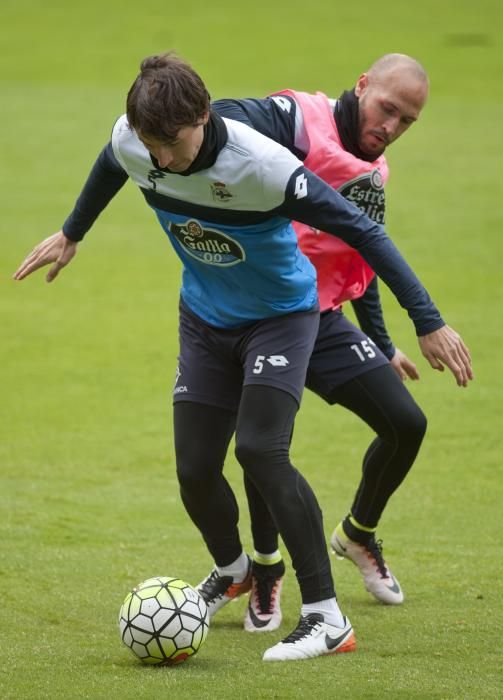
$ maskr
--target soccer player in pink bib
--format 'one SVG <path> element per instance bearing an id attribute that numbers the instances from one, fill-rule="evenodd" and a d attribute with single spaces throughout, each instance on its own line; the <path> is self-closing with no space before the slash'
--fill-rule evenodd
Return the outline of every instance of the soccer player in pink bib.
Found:
<path id="1" fill-rule="evenodd" d="M 330 540 L 333 551 L 340 557 L 353 561 L 361 572 L 366 589 L 383 604 L 401 604 L 404 599 L 403 590 L 382 556 L 382 543 L 375 535 L 380 518 L 389 499 L 403 481 L 416 457 L 426 430 L 426 418 L 403 384 L 404 378 L 419 379 L 417 368 L 390 340 L 384 324 L 374 272 L 358 253 L 340 240 L 305 224 L 294 223 L 301 248 L 316 267 L 321 316 L 319 331 L 307 373 L 306 386 L 331 405 L 338 404 L 358 415 L 376 434 L 363 457 L 362 476 L 350 509 L 334 530 Z M 402 54 L 389 54 L 382 57 L 360 76 L 353 90 L 344 92 L 338 100 L 331 100 L 321 93 L 314 94 L 285 90 L 264 100 L 221 100 L 214 104 L 222 115 L 242 120 L 292 150 L 308 167 L 378 223 L 384 223 L 385 205 L 384 184 L 388 178 L 388 168 L 384 154 L 386 147 L 401 136 L 418 118 L 428 96 L 428 77 L 418 61 Z M 285 568 L 278 547 L 277 529 L 253 483 L 246 477 L 245 482 L 250 508 L 255 551 L 251 574 L 251 594 L 245 618 L 245 628 L 249 631 L 275 630 L 281 622 L 280 595 Z M 345 301 L 352 301 L 361 329 L 344 317 L 341 307 Z M 433 368 L 441 369 L 432 357 L 423 352 Z"/>

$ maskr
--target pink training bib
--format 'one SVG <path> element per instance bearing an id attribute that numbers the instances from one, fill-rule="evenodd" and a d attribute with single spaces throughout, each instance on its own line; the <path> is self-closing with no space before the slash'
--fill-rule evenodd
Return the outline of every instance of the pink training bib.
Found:
<path id="1" fill-rule="evenodd" d="M 384 223 L 385 196 L 383 187 L 389 173 L 385 157 L 381 156 L 372 162 L 360 160 L 343 148 L 328 98 L 322 93 L 311 94 L 289 90 L 285 90 L 275 94 L 293 97 L 303 113 L 305 130 L 309 140 L 309 152 L 303 164 L 378 223 Z M 338 307 L 344 302 L 362 296 L 374 275 L 373 270 L 355 250 L 336 237 L 295 221 L 294 226 L 302 250 L 310 259 L 317 271 L 320 306 L 322 311 Z"/>

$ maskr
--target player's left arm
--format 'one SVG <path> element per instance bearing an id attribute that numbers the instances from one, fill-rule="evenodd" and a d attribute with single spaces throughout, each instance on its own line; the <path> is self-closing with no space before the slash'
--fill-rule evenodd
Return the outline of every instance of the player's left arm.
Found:
<path id="1" fill-rule="evenodd" d="M 331 187 L 302 165 L 292 173 L 287 184 L 284 202 L 276 211 L 289 217 L 337 236 L 358 251 L 390 289 L 402 307 L 406 309 L 415 326 L 422 352 L 432 367 L 439 370 L 447 366 L 454 375 L 459 386 L 465 386 L 473 376 L 470 354 L 459 335 L 447 326 L 426 290 L 386 233 L 383 227 L 374 222 L 370 218 Z"/>

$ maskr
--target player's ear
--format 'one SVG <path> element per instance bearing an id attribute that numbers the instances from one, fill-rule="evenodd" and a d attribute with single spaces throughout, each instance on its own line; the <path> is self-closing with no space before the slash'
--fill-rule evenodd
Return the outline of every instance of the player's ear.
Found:
<path id="1" fill-rule="evenodd" d="M 356 84 L 355 89 L 355 93 L 357 97 L 360 97 L 368 86 L 368 77 L 366 73 L 363 73 L 359 78 Z"/>

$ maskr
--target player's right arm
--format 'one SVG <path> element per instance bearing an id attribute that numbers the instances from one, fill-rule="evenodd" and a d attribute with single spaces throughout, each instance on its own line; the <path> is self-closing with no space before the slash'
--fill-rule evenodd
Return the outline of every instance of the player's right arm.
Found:
<path id="1" fill-rule="evenodd" d="M 58 275 L 59 271 L 71 261 L 77 252 L 77 244 L 91 227 L 96 219 L 127 180 L 128 176 L 114 156 L 110 142 L 101 152 L 94 165 L 72 212 L 65 222 L 61 230 L 45 239 L 24 259 L 14 275 L 14 279 L 21 280 L 40 268 L 53 263 L 46 276 L 46 280 L 50 282 Z"/>
<path id="2" fill-rule="evenodd" d="M 46 281 L 50 282 L 58 275 L 59 271 L 71 261 L 77 252 L 77 243 L 66 238 L 62 230 L 45 239 L 38 245 L 33 250 L 23 261 L 13 276 L 15 280 L 22 280 L 33 272 L 40 268 L 49 264 L 53 263 L 46 276 Z"/>
<path id="3" fill-rule="evenodd" d="M 389 360 L 391 365 L 403 382 L 408 378 L 415 380 L 419 379 L 419 373 L 415 363 L 406 356 L 400 349 L 395 347 L 389 335 L 385 324 L 383 311 L 376 277 L 374 277 L 362 296 L 352 300 L 351 303 L 361 329 L 367 335 L 375 342 L 377 346 Z"/>
<path id="4" fill-rule="evenodd" d="M 375 276 L 370 282 L 366 290 L 361 296 L 351 300 L 351 303 L 360 327 L 365 334 L 369 336 L 388 359 L 391 360 L 395 353 L 395 347 L 388 333 L 385 323 L 377 280 Z"/>

